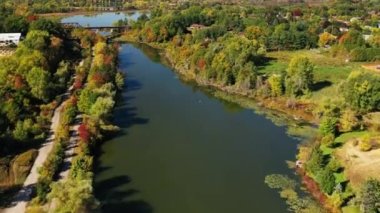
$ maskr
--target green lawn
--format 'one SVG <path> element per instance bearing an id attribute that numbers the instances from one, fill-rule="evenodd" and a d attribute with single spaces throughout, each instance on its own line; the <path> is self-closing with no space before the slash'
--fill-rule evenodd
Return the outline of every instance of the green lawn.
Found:
<path id="1" fill-rule="evenodd" d="M 336 184 L 343 183 L 347 181 L 347 179 L 344 174 L 345 173 L 341 172 L 339 173 L 334 173 L 335 179 Z"/>
<path id="2" fill-rule="evenodd" d="M 322 150 L 323 155 L 331 155 L 334 150 L 333 148 L 328 147 L 324 145 L 321 145 L 320 148 L 321 152 Z"/>
<path id="3" fill-rule="evenodd" d="M 345 58 L 334 58 L 330 56 L 326 53 L 322 53 L 318 50 L 300 50 L 296 51 L 286 51 L 268 52 L 266 57 L 271 58 L 265 66 L 259 67 L 259 73 L 269 75 L 273 73 L 277 74 L 282 72 L 286 70 L 289 62 L 294 56 L 300 55 L 308 57 L 312 62 L 315 66 L 314 73 L 315 88 L 310 97 L 308 97 L 311 101 L 316 103 L 322 101 L 326 99 L 336 99 L 340 97 L 339 83 L 346 79 L 350 73 L 354 70 L 362 70 L 360 63 L 345 62 Z"/>
<path id="4" fill-rule="evenodd" d="M 351 132 L 342 134 L 338 137 L 335 139 L 335 143 L 342 144 L 344 143 L 348 140 L 354 138 L 358 138 L 363 136 L 364 135 L 370 133 L 367 131 L 357 131 L 355 132 Z"/>

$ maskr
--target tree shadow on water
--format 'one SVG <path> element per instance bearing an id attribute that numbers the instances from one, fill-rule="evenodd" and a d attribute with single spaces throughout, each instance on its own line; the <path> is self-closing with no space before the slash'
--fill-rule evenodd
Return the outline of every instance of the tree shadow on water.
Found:
<path id="1" fill-rule="evenodd" d="M 141 125 L 149 123 L 149 119 L 145 118 L 139 117 L 137 110 L 139 109 L 130 102 L 137 98 L 132 92 L 141 89 L 142 85 L 138 80 L 130 79 L 126 81 L 126 86 L 124 89 L 123 93 L 119 94 L 117 98 L 117 103 L 114 110 L 113 117 L 113 123 L 119 127 L 123 129 L 123 130 L 116 134 L 108 137 L 108 139 L 119 137 L 127 134 L 127 129 L 135 125 Z"/>
<path id="2" fill-rule="evenodd" d="M 131 182 L 131 178 L 126 175 L 120 175 L 95 183 L 95 193 L 98 199 L 102 200 L 101 208 L 102 212 L 110 212 L 115 213 L 119 212 L 138 213 L 153 213 L 153 207 L 143 200 L 139 199 L 133 199 L 132 196 L 138 195 L 139 191 L 135 189 L 120 189 Z"/>

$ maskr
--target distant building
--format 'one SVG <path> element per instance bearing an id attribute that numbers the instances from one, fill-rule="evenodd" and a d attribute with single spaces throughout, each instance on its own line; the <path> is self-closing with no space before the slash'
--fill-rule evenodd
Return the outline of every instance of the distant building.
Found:
<path id="1" fill-rule="evenodd" d="M 20 41 L 21 35 L 21 33 L 0 33 L 0 46 L 8 46 L 13 44 L 18 45 Z"/>

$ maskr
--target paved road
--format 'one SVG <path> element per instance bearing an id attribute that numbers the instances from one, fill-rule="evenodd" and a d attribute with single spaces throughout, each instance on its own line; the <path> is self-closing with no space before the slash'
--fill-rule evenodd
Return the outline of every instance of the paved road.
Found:
<path id="1" fill-rule="evenodd" d="M 21 213 L 25 212 L 26 204 L 30 201 L 31 197 L 32 190 L 38 180 L 39 175 L 38 168 L 41 167 L 46 160 L 53 147 L 53 142 L 55 137 L 55 133 L 59 123 L 59 120 L 63 104 L 55 109 L 50 128 L 50 135 L 44 144 L 40 147 L 38 151 L 38 155 L 33 165 L 31 170 L 24 183 L 22 188 L 16 195 L 12 203 L 11 202 L 11 207 L 4 209 L 0 209 L 0 213 Z"/>

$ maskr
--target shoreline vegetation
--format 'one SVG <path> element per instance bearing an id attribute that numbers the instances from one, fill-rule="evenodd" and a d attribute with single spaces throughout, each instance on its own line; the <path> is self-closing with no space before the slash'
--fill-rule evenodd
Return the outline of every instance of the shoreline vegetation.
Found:
<path id="1" fill-rule="evenodd" d="M 64 29 L 59 22 L 41 17 L 16 15 L 4 8 L 4 12 L 0 16 L 5 18 L 6 23 L 0 22 L 0 31 L 14 30 L 21 31 L 25 38 L 18 46 L 13 54 L 0 58 L 0 92 L 1 96 L 0 105 L 2 109 L 0 113 L 0 139 L 2 143 L 0 147 L 0 185 L 1 204 L 4 211 L 37 212 L 76 212 L 97 210 L 100 206 L 94 197 L 92 187 L 94 150 L 103 137 L 119 130 L 110 121 L 113 108 L 115 104 L 116 93 L 123 88 L 124 80 L 124 75 L 117 70 L 118 43 L 107 43 L 106 38 L 92 31 L 81 29 Z M 53 134 L 51 150 L 41 154 L 47 156 L 46 160 L 36 163 L 37 149 L 44 145 L 53 116 L 53 112 L 64 98 L 67 98 L 59 108 L 60 114 L 52 123 L 58 123 Z M 25 186 L 26 190 L 22 192 L 22 196 L 15 199 L 14 195 L 24 183 L 34 164 L 42 166 L 33 171 L 33 186 Z M 15 23 L 8 29 L 10 22 Z"/>
<path id="2" fill-rule="evenodd" d="M 287 115 L 293 119 L 319 125 L 318 134 L 308 143 L 300 145 L 295 167 L 303 177 L 304 185 L 315 199 L 331 212 L 377 212 L 380 201 L 380 177 L 377 171 L 380 167 L 380 111 L 380 75 L 366 68 L 366 63 L 380 63 L 380 53 L 379 6 L 372 2 L 353 2 L 337 1 L 328 6 L 323 4 L 305 8 L 298 5 L 282 7 L 245 7 L 210 3 L 167 6 L 152 8 L 150 16 L 143 14 L 136 21 L 127 20 L 132 29 L 122 35 L 121 40 L 144 43 L 162 50 L 175 71 L 185 78 L 196 82 L 201 86 L 212 87 L 222 91 L 255 100 L 261 105 Z M 71 212 L 97 209 L 99 205 L 92 193 L 92 170 L 95 145 L 106 135 L 118 129 L 109 122 L 116 93 L 123 87 L 124 77 L 117 69 L 117 44 L 106 44 L 104 38 L 92 32 L 79 29 L 72 31 L 73 42 L 58 24 L 29 14 L 27 5 L 19 5 L 16 9 L 9 1 L 1 4 L 0 30 L 4 32 L 17 31 L 27 36 L 13 55 L 0 58 L 0 91 L 1 95 L 0 136 L 6 142 L 0 148 L 0 153 L 15 159 L 1 162 L 1 171 L 8 175 L 9 168 L 15 167 L 11 163 L 22 157 L 24 162 L 34 162 L 35 154 L 24 154 L 32 150 L 46 138 L 46 130 L 57 102 L 53 98 L 64 91 L 71 80 L 70 75 L 75 72 L 73 95 L 65 106 L 61 141 L 55 145 L 52 156 L 41 170 L 42 177 L 37 185 L 37 196 L 29 207 L 28 212 L 42 212 L 50 208 L 56 211 Z M 297 192 L 300 187 L 295 181 L 284 175 L 274 174 L 266 176 L 265 181 L 269 187 L 278 190 L 281 197 L 285 199 L 290 211 L 297 212 L 322 211 L 311 198 L 300 196 Z M 79 139 L 67 181 L 57 181 L 56 173 L 60 170 L 64 155 L 63 142 L 70 140 L 69 125 L 80 112 L 83 119 L 78 129 Z M 1 180 L 11 189 L 24 181 L 1 176 Z M 42 3 L 32 4 L 34 12 L 49 12 Z M 84 59 L 83 66 L 75 66 L 74 57 Z M 143 7 L 149 5 L 145 0 Z"/>
<path id="3" fill-rule="evenodd" d="M 373 159 L 380 158 L 376 153 L 379 142 L 375 118 L 379 109 L 380 98 L 376 95 L 380 92 L 379 84 L 374 82 L 380 77 L 375 73 L 363 68 L 366 61 L 377 63 L 376 55 L 367 55 L 359 60 L 357 54 L 360 48 L 372 48 L 377 52 L 377 44 L 362 40 L 359 27 L 335 34 L 325 34 L 322 27 L 318 38 L 304 37 L 305 46 L 289 38 L 282 46 L 277 46 L 275 34 L 282 24 L 274 26 L 274 32 L 264 28 L 265 24 L 241 27 L 245 21 L 263 21 L 253 14 L 260 13 L 260 9 L 245 9 L 219 6 L 207 8 L 200 6 L 192 6 L 172 12 L 157 10 L 152 11 L 151 17 L 141 17 L 136 21 L 131 22 L 131 29 L 118 39 L 125 41 L 143 43 L 163 51 L 164 56 L 174 70 L 187 80 L 195 81 L 200 86 L 211 87 L 229 94 L 234 94 L 252 99 L 264 107 L 278 111 L 298 120 L 303 120 L 309 123 L 319 125 L 319 132 L 309 143 L 300 145 L 296 166 L 305 180 L 305 185 L 313 197 L 331 212 L 358 212 L 366 208 L 374 208 L 376 201 L 367 202 L 363 194 L 375 192 L 378 188 L 369 189 L 366 184 L 376 185 L 380 177 L 373 172 L 358 174 L 350 164 L 358 154 L 344 158 L 344 150 L 359 153 L 363 161 L 371 155 Z M 287 202 L 292 211 L 303 212 L 315 204 L 297 196 L 293 184 L 280 187 L 272 184 L 272 188 L 280 189 L 280 194 Z M 301 11 L 296 7 L 284 9 L 300 12 L 302 16 L 295 20 L 288 18 L 289 25 L 304 21 L 303 25 L 311 25 L 309 14 L 318 10 L 318 8 Z M 279 183 L 290 181 L 288 177 L 268 176 Z M 230 17 L 233 21 L 226 24 L 218 14 Z M 371 168 L 375 171 L 380 165 L 367 163 L 367 169 Z M 234 15 L 245 13 L 243 20 L 233 19 Z M 361 89 L 356 85 L 361 85 L 370 89 Z M 358 40 L 353 41 L 354 33 Z M 298 206 L 297 202 L 305 202 Z M 272 37 L 268 37 L 271 32 Z"/>
<path id="4" fill-rule="evenodd" d="M 93 194 L 93 171 L 94 151 L 102 140 L 103 136 L 119 130 L 118 127 L 112 125 L 109 121 L 115 103 L 115 99 L 117 91 L 122 89 L 124 80 L 123 76 L 117 69 L 117 54 L 119 49 L 117 44 L 106 44 L 104 38 L 90 31 L 77 29 L 72 32 L 73 36 L 79 40 L 82 50 L 83 62 L 76 70 L 76 77 L 73 83 L 73 94 L 67 104 L 64 116 L 66 118 L 64 124 L 66 131 L 65 136 L 66 146 L 70 139 L 68 127 L 74 122 L 79 113 L 81 118 L 79 125 L 76 131 L 78 135 L 75 148 L 73 150 L 73 156 L 66 178 L 46 182 L 42 177 L 37 185 L 37 196 L 28 207 L 27 212 L 64 212 L 95 211 L 99 209 L 99 204 Z M 61 151 L 55 155 L 55 159 L 59 159 L 61 164 L 65 154 Z M 46 171 L 55 171 L 52 169 L 46 169 Z M 62 168 L 58 166 L 55 168 Z"/>

